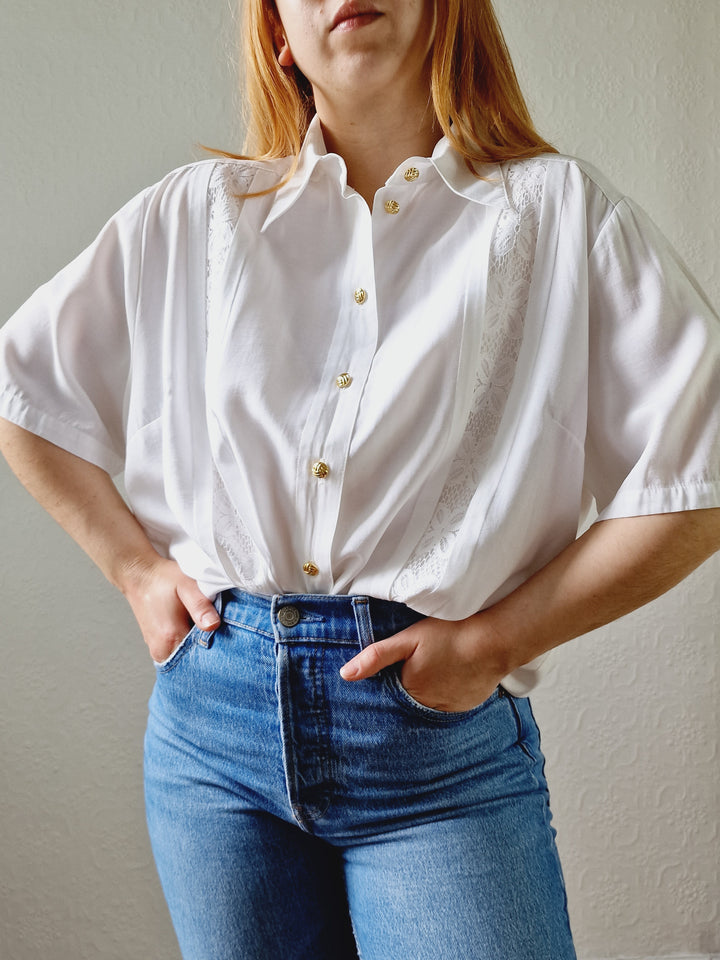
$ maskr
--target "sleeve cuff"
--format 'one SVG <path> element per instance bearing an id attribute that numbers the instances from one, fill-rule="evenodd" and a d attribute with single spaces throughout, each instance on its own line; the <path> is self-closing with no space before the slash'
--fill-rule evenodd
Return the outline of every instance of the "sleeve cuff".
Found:
<path id="1" fill-rule="evenodd" d="M 670 486 L 652 486 L 635 490 L 621 490 L 598 516 L 599 520 L 716 508 L 720 507 L 720 481 L 698 480 L 674 484 Z"/>
<path id="2" fill-rule="evenodd" d="M 0 396 L 0 416 L 16 425 L 97 466 L 114 476 L 120 474 L 124 468 L 124 459 L 106 444 L 76 425 L 53 416 L 47 411 L 33 406 L 22 395 L 6 393 Z"/>

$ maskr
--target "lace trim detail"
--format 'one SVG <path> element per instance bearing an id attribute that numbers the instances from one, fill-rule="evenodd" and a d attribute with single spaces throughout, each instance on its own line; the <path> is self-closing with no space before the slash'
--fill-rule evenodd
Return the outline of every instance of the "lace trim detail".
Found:
<path id="1" fill-rule="evenodd" d="M 216 299 L 220 280 L 227 259 L 235 227 L 238 221 L 244 201 L 239 197 L 251 190 L 256 171 L 238 162 L 218 162 L 211 176 L 208 189 L 208 223 L 206 300 L 207 314 L 209 318 Z"/>
<path id="2" fill-rule="evenodd" d="M 206 311 L 208 322 L 216 308 L 221 281 L 235 230 L 244 202 L 241 195 L 251 190 L 256 170 L 234 161 L 221 161 L 216 166 L 210 179 L 208 190 L 208 213 Z M 238 584 L 255 582 L 261 565 L 258 551 L 217 470 L 213 464 L 213 516 L 214 536 L 219 557 L 227 574 Z"/>
<path id="3" fill-rule="evenodd" d="M 261 565 L 258 551 L 239 513 L 231 501 L 224 484 L 216 469 L 213 469 L 213 515 L 214 537 L 219 559 L 229 577 L 238 585 L 251 584 L 257 581 Z"/>
<path id="4" fill-rule="evenodd" d="M 445 571 L 450 554 L 493 447 L 512 384 L 522 341 L 539 228 L 547 161 L 531 160 L 509 163 L 504 170 L 511 206 L 501 212 L 491 244 L 484 326 L 480 341 L 473 395 L 465 430 L 450 468 L 447 480 L 430 523 L 393 587 L 393 596 L 408 596 L 437 586 Z"/>

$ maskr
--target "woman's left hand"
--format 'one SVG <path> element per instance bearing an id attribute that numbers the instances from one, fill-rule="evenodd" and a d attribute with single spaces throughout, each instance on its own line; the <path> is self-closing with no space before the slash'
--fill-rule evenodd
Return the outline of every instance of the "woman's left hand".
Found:
<path id="1" fill-rule="evenodd" d="M 503 657 L 499 652 L 497 640 L 485 634 L 482 613 L 460 621 L 446 621 L 427 617 L 395 635 L 371 644 L 345 665 L 340 672 L 343 679 L 355 681 L 370 677 L 392 664 L 404 661 L 400 680 L 408 693 L 417 701 L 431 708 L 446 712 L 462 712 L 478 706 L 492 694 L 500 681 L 509 671 Z"/>

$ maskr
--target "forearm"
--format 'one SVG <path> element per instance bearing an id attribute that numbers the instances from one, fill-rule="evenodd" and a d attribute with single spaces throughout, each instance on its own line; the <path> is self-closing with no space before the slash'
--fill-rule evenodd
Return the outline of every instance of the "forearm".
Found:
<path id="1" fill-rule="evenodd" d="M 507 673 L 554 647 L 612 621 L 651 601 L 678 583 L 720 547 L 720 508 L 694 511 L 599 521 L 548 564 L 503 600 L 479 615 L 486 635 L 489 629 L 499 657 L 506 660 Z"/>
<path id="2" fill-rule="evenodd" d="M 187 632 L 190 619 L 204 630 L 216 629 L 219 621 L 217 612 L 210 601 L 200 590 L 195 580 L 186 576 L 175 562 L 157 553 L 141 526 L 123 500 L 109 475 L 102 469 L 0 418 L 0 450 L 23 485 L 84 550 L 112 583 L 122 591 L 129 602 L 150 652 L 156 662 L 166 659 Z"/>
<path id="3" fill-rule="evenodd" d="M 39 503 L 70 535 L 98 566 L 110 582 L 122 590 L 127 590 L 129 580 L 142 571 L 143 566 L 151 565 L 160 559 L 142 528 L 118 492 L 111 478 L 104 470 L 5 420 L 0 419 L 0 450 L 19 480 Z"/>
<path id="4" fill-rule="evenodd" d="M 425 705 L 443 711 L 465 711 L 485 701 L 503 678 L 548 650 L 626 614 L 667 591 L 720 547 L 720 509 L 611 520 L 597 523 L 537 573 L 498 603 L 459 622 L 426 618 L 395 635 L 367 646 L 340 670 L 345 680 L 362 680 L 399 661 L 404 661 L 400 677 L 409 694 Z"/>

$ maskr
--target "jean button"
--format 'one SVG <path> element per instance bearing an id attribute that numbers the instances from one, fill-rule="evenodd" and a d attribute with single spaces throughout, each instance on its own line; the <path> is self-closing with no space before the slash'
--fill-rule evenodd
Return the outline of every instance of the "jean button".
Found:
<path id="1" fill-rule="evenodd" d="M 294 606 L 287 605 L 280 608 L 278 612 L 278 620 L 284 627 L 289 628 L 296 626 L 300 620 L 300 611 Z"/>

